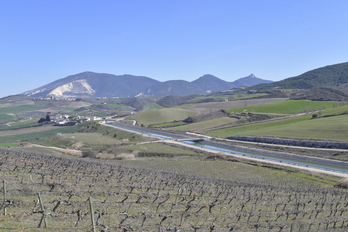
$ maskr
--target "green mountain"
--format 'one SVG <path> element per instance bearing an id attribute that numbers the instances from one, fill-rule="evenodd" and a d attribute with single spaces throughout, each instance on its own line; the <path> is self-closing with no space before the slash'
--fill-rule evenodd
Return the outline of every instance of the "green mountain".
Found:
<path id="1" fill-rule="evenodd" d="M 283 80 L 267 84 L 261 84 L 251 87 L 253 89 L 258 89 L 258 90 L 278 87 L 284 89 L 309 89 L 317 87 L 330 86 L 339 86 L 348 83 L 348 62 L 332 65 L 319 68 L 306 72 L 298 76 L 288 78 Z"/>

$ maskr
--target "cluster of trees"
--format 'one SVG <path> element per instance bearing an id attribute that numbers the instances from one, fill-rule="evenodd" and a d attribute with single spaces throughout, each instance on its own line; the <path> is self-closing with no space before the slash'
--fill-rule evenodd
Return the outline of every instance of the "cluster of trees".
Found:
<path id="1" fill-rule="evenodd" d="M 45 118 L 40 118 L 38 121 L 39 124 L 41 124 L 45 122 L 50 122 L 51 121 L 50 116 L 51 113 L 49 112 L 48 111 Z"/>

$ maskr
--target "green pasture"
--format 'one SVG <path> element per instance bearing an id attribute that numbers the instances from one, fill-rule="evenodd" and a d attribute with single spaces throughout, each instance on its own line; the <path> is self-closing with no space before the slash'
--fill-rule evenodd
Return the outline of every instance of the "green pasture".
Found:
<path id="1" fill-rule="evenodd" d="M 38 106 L 32 105 L 22 105 L 20 106 L 6 107 L 0 108 L 0 114 L 10 114 L 8 113 L 16 114 L 25 111 L 29 111 L 41 109 L 43 108 Z"/>
<path id="2" fill-rule="evenodd" d="M 226 111 L 230 113 L 235 112 L 241 112 L 245 111 L 250 112 L 267 113 L 282 114 L 290 114 L 320 110 L 325 109 L 332 108 L 336 106 L 337 102 L 331 101 L 320 101 L 300 100 L 286 100 L 286 101 L 270 104 L 251 106 L 240 107 L 226 110 Z"/>
<path id="3" fill-rule="evenodd" d="M 197 114 L 194 112 L 180 109 L 176 108 L 165 108 L 161 109 L 155 109 L 142 112 L 139 113 L 135 115 L 133 115 L 128 119 L 132 119 L 138 121 L 138 124 L 145 124 L 143 125 L 156 124 L 182 120 L 190 116 L 194 116 Z"/>
<path id="4" fill-rule="evenodd" d="M 149 104 L 148 104 L 144 106 L 143 107 L 142 111 L 146 111 L 154 109 L 160 109 L 165 108 L 155 103 L 151 103 Z"/>
<path id="5" fill-rule="evenodd" d="M 268 94 L 263 93 L 255 94 L 242 94 L 238 93 L 240 94 L 233 94 L 227 95 L 229 94 L 224 95 L 214 96 L 203 96 L 197 97 L 191 100 L 192 102 L 205 100 L 206 99 L 213 99 L 216 101 L 223 101 L 224 99 L 231 100 L 247 99 L 256 98 L 254 97 L 259 97 L 267 95 Z"/>
<path id="6" fill-rule="evenodd" d="M 0 122 L 5 122 L 16 119 L 16 116 L 8 114 L 0 114 Z"/>
<path id="7" fill-rule="evenodd" d="M 6 107 L 0 108 L 0 123 L 3 123 L 15 120 L 17 119 L 16 114 L 17 114 L 24 111 L 28 111 L 40 109 L 42 108 L 34 105 L 20 105 L 22 106 Z"/>
<path id="8" fill-rule="evenodd" d="M 78 131 L 79 127 L 77 126 L 67 126 L 65 127 L 57 127 L 51 130 L 47 131 L 30 133 L 26 134 L 13 135 L 9 136 L 0 136 L 0 144 L 9 143 L 16 143 L 35 142 L 40 140 L 46 138 L 54 136 L 58 133 L 73 133 Z"/>
<path id="9" fill-rule="evenodd" d="M 237 135 L 246 136 L 256 136 L 275 137 L 299 139 L 321 140 L 338 141 L 348 142 L 348 115 L 318 118 L 316 119 L 311 119 L 312 114 L 304 115 L 272 122 L 252 124 L 241 126 L 232 127 L 206 132 L 208 135 L 224 137 Z"/>
<path id="10" fill-rule="evenodd" d="M 344 106 L 342 106 L 329 109 L 321 111 L 320 113 L 323 118 L 323 116 L 334 115 L 338 115 L 343 113 L 348 112 L 348 106 L 346 105 Z"/>
<path id="11" fill-rule="evenodd" d="M 20 145 L 19 143 L 9 143 L 7 144 L 0 144 L 0 148 L 12 147 L 16 147 Z"/>
<path id="12" fill-rule="evenodd" d="M 36 119 L 32 119 L 30 120 L 14 122 L 12 122 L 11 121 L 10 126 L 8 126 L 0 128 L 0 130 L 2 130 L 17 129 L 29 127 L 36 126 L 38 125 L 37 121 L 39 120 Z"/>
<path id="13" fill-rule="evenodd" d="M 209 120 L 195 123 L 185 124 L 187 125 L 178 126 L 174 128 L 168 128 L 169 130 L 172 129 L 183 131 L 192 131 L 207 130 L 207 129 L 216 127 L 221 126 L 227 124 L 235 123 L 237 120 L 238 119 L 227 117 L 221 117 L 223 118 L 219 118 L 211 120 Z"/>

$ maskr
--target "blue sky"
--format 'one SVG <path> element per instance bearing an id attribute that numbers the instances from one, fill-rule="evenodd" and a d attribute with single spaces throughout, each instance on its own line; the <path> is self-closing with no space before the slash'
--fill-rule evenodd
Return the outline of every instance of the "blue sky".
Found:
<path id="1" fill-rule="evenodd" d="M 192 81 L 205 74 L 212 74 L 228 82 L 254 73 L 257 77 L 275 81 L 298 75 L 307 71 L 324 66 L 348 61 L 348 1 L 344 0 L 323 1 L 319 0 L 283 0 L 174 0 L 61 0 L 57 1 L 37 0 L 1 0 L 0 5 L 0 72 L 1 78 L 0 97 L 21 93 L 38 87 L 64 77 L 86 71 L 109 73 L 118 75 L 129 74 L 146 76 L 161 81 L 178 79 Z"/>

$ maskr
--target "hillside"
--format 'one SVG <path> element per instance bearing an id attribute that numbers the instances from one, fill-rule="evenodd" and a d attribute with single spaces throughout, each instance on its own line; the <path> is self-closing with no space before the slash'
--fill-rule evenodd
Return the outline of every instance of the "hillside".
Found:
<path id="1" fill-rule="evenodd" d="M 273 88 L 277 87 L 283 89 L 309 89 L 317 87 L 330 86 L 339 86 L 348 83 L 348 62 L 343 63 L 330 65 L 312 70 L 304 73 L 298 76 L 292 77 L 279 81 L 267 84 L 260 84 L 251 88 L 256 90 Z"/>
<path id="2" fill-rule="evenodd" d="M 298 96 L 292 99 L 304 99 L 318 101 L 344 101 L 344 102 L 348 101 L 348 88 L 346 87 L 342 87 L 338 86 L 340 87 L 320 87 L 312 89 L 307 90 L 303 92 Z"/>
<path id="3" fill-rule="evenodd" d="M 118 76 L 110 74 L 87 72 L 69 76 L 58 80 L 33 90 L 25 92 L 24 95 L 36 97 L 52 96 L 57 97 L 131 97 L 135 96 L 145 88 L 149 87 L 159 82 L 159 81 L 146 77 L 140 76 L 124 75 Z"/>

